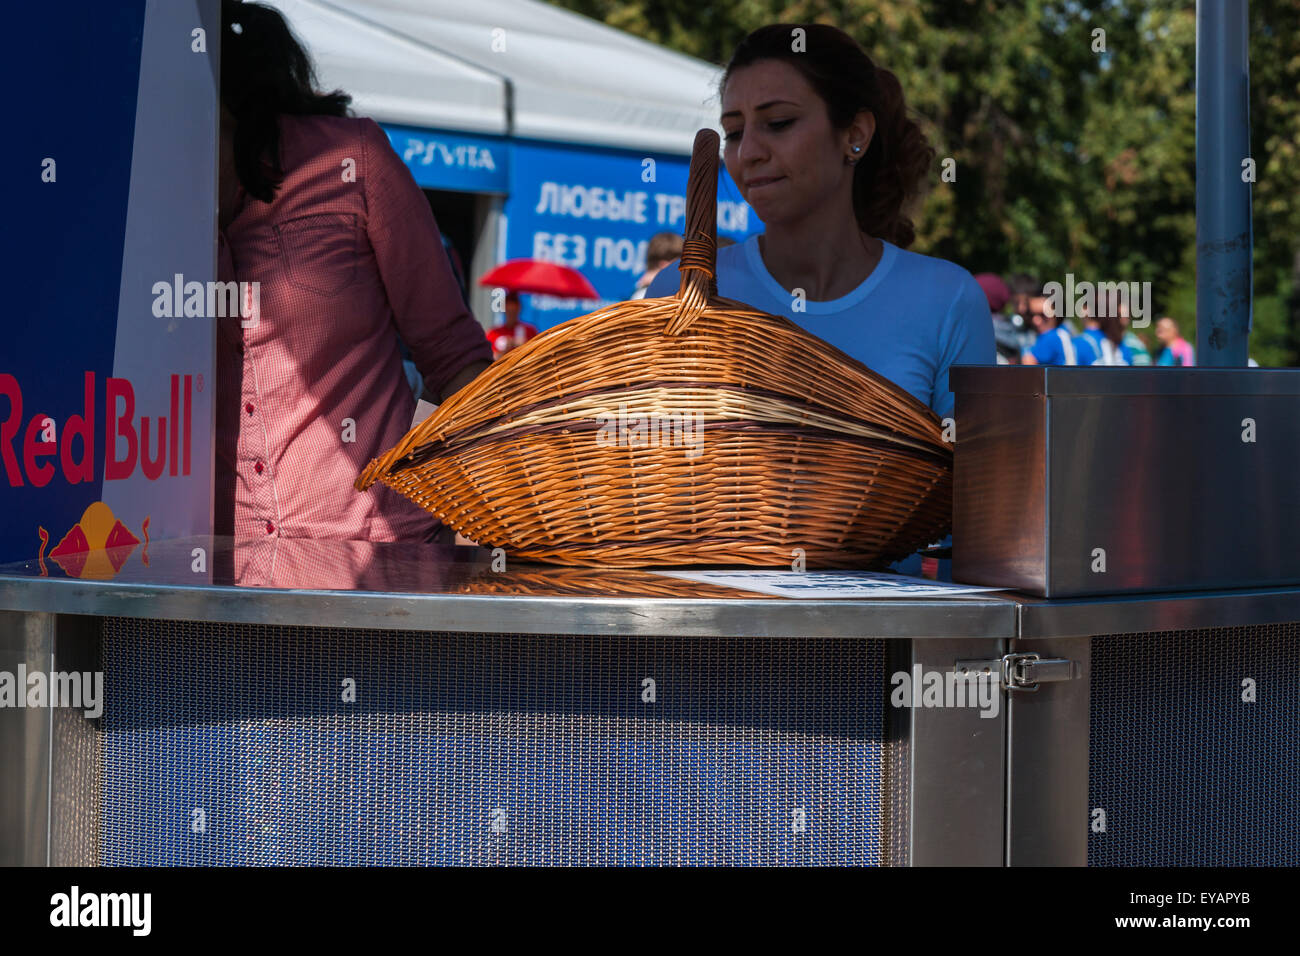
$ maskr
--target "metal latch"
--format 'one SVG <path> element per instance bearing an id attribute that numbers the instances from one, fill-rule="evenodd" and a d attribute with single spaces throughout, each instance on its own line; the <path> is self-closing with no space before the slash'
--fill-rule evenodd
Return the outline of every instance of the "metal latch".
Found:
<path id="1" fill-rule="evenodd" d="M 999 675 L 1002 687 L 1009 691 L 1036 691 L 1040 683 L 1066 681 L 1079 677 L 1079 668 L 1076 662 L 1067 659 L 1053 658 L 1044 658 L 1036 652 L 1018 652 L 1005 655 L 1001 659 L 978 660 L 960 660 L 955 663 L 955 669 L 959 675 L 971 677 Z"/>

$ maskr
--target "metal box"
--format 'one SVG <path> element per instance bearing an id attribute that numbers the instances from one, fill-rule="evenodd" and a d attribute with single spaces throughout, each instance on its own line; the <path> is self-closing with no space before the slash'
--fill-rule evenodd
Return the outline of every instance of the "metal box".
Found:
<path id="1" fill-rule="evenodd" d="M 1300 584 L 1300 369 L 1262 369 L 1003 366 L 964 366 L 951 369 L 949 382 L 955 396 L 953 580 L 967 583 L 1003 586 L 1046 597 Z"/>

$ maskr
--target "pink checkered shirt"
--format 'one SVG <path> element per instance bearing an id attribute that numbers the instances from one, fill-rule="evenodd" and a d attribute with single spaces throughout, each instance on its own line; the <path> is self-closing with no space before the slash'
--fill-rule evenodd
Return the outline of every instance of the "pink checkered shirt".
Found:
<path id="1" fill-rule="evenodd" d="M 274 536 L 381 541 L 426 539 L 437 524 L 431 514 L 380 485 L 360 494 L 351 485 L 364 465 L 396 444 L 410 427 L 415 402 L 403 375 L 397 332 L 408 345 L 432 396 L 469 363 L 493 357 L 483 330 L 464 306 L 428 202 L 376 123 L 365 118 L 281 117 L 281 160 L 286 176 L 271 205 L 240 193 L 244 204 L 219 239 L 221 281 L 259 282 L 260 311 L 256 319 L 218 318 L 218 367 L 215 532 L 244 539 Z"/>

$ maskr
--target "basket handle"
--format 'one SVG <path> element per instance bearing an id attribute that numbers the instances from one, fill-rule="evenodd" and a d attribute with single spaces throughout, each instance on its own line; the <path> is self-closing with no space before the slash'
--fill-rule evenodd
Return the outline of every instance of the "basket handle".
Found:
<path id="1" fill-rule="evenodd" d="M 677 296 L 679 303 L 675 313 L 665 329 L 668 334 L 679 334 L 687 330 L 704 310 L 710 299 L 716 297 L 716 200 L 720 138 L 713 129 L 700 129 L 695 136 L 689 169 L 683 249 L 679 264 L 681 281 Z"/>

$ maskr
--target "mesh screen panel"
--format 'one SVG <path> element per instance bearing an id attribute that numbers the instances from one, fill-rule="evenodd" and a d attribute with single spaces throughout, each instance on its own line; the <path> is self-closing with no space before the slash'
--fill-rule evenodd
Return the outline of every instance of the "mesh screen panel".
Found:
<path id="1" fill-rule="evenodd" d="M 1094 637 L 1091 655 L 1090 807 L 1105 809 L 1106 831 L 1089 833 L 1088 863 L 1096 866 L 1300 865 L 1300 624 Z M 1255 680 L 1256 702 L 1243 702 L 1244 678 Z"/>
<path id="2" fill-rule="evenodd" d="M 92 866 L 98 863 L 97 822 L 100 818 L 101 775 L 98 721 L 85 719 L 81 710 L 54 707 L 51 712 L 52 747 L 54 776 L 50 790 L 51 842 L 50 852 L 52 865 Z"/>
<path id="3" fill-rule="evenodd" d="M 882 818 L 886 778 L 884 642 L 863 640 L 753 640 L 437 634 L 105 619 L 102 638 L 105 677 L 100 852 L 104 864 L 877 864 L 900 860 L 904 833 Z M 643 702 L 645 677 L 655 680 L 655 702 Z M 355 681 L 355 703 L 342 700 L 347 679 Z"/>

